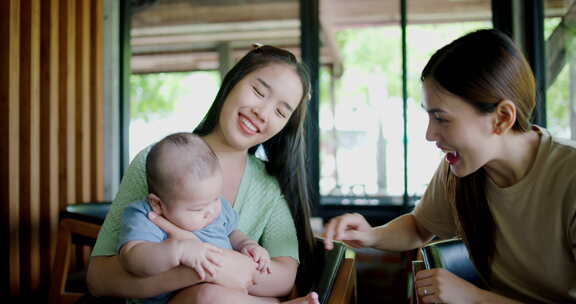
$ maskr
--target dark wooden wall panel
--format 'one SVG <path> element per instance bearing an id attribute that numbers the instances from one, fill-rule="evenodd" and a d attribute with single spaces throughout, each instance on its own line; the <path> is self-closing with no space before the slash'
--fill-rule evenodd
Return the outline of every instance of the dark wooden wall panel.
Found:
<path id="1" fill-rule="evenodd" d="M 59 114 L 58 110 L 59 94 L 59 63 L 58 59 L 59 45 L 59 0 L 46 0 L 42 2 L 41 13 L 41 60 L 41 70 L 40 83 L 49 85 L 40 86 L 41 110 L 42 117 L 40 121 L 41 125 L 40 146 L 40 192 L 43 199 L 41 206 L 41 239 L 40 250 L 44 253 L 41 257 L 41 281 L 49 281 L 49 276 L 54 257 L 57 232 L 58 224 L 59 198 L 59 186 L 58 179 L 59 158 L 58 151 L 59 145 L 58 130 Z"/>
<path id="2" fill-rule="evenodd" d="M 90 98 L 89 90 L 90 76 L 90 41 L 91 37 L 90 28 L 90 1 L 77 1 L 76 4 L 76 61 L 76 85 L 77 91 L 76 102 L 76 153 L 77 157 L 76 162 L 76 180 L 77 196 L 76 201 L 86 201 L 90 200 L 90 162 L 89 158 L 90 154 L 90 118 L 89 114 Z"/>
<path id="3" fill-rule="evenodd" d="M 50 284 L 49 279 L 57 238 L 58 214 L 66 205 L 102 199 L 104 195 L 103 138 L 103 0 L 1 0 L 0 5 L 0 45 L 8 46 L 0 49 L 0 145 L 6 148 L 0 149 L 0 235 L 7 244 L 0 249 L 1 269 L 0 296 L 31 297 L 46 295 Z"/>
<path id="4" fill-rule="evenodd" d="M 39 63 L 40 23 L 40 0 L 21 0 L 21 57 L 20 106 L 20 140 L 21 146 L 20 169 L 21 177 L 20 220 L 21 238 L 22 242 L 20 251 L 22 264 L 22 285 L 33 290 L 37 289 L 39 285 L 39 259 L 40 255 L 39 248 L 39 208 L 39 155 L 39 122 L 40 118 L 39 113 L 40 108 L 39 83 L 40 67 Z"/>
<path id="5" fill-rule="evenodd" d="M 59 142 L 61 155 L 60 174 L 60 192 L 62 196 L 60 200 L 60 207 L 63 208 L 68 204 L 77 201 L 76 168 L 76 105 L 77 101 L 76 96 L 76 46 L 75 42 L 76 32 L 76 0 L 63 0 L 60 2 L 61 8 L 59 17 L 61 22 L 60 35 L 60 69 L 61 79 L 59 110 L 60 111 L 59 128 Z"/>
<path id="6" fill-rule="evenodd" d="M 2 206 L 1 213 L 2 236 L 8 246 L 2 246 L 2 268 L 0 272 L 2 279 L 1 295 L 12 295 L 20 292 L 20 229 L 19 212 L 20 190 L 19 156 L 20 144 L 19 129 L 20 59 L 20 7 L 19 0 L 0 1 L 0 38 L 2 45 L 7 46 L 0 48 L 0 134 L 1 143 L 5 148 L 0 150 L 1 161 L 0 174 L 0 198 Z"/>
<path id="7" fill-rule="evenodd" d="M 103 51 L 97 51 L 91 58 L 90 66 L 92 67 L 90 79 L 90 95 L 93 99 L 91 103 L 92 125 L 90 137 L 92 141 L 91 144 L 93 157 L 92 162 L 92 188 L 91 192 L 92 196 L 91 200 L 100 201 L 104 199 L 104 108 L 103 67 L 104 63 L 103 58 Z M 91 23 L 90 27 L 93 34 L 91 50 L 103 50 L 104 28 L 104 5 L 103 0 L 93 0 L 91 10 Z"/>

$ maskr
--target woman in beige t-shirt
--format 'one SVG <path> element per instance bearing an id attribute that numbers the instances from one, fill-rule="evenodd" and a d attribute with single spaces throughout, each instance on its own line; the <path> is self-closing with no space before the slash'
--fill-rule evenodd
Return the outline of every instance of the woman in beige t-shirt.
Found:
<path id="1" fill-rule="evenodd" d="M 403 251 L 421 247 L 435 236 L 442 238 L 461 236 L 465 242 L 475 265 L 489 286 L 489 290 L 480 289 L 442 268 L 417 272 L 415 286 L 424 303 L 537 302 L 559 303 L 576 302 L 576 147 L 576 143 L 551 137 L 545 129 L 531 125 L 530 120 L 535 104 L 536 89 L 533 74 L 523 55 L 508 37 L 495 30 L 482 30 L 465 35 L 437 51 L 431 58 L 422 72 L 424 95 L 423 106 L 430 116 L 425 139 L 434 142 L 445 154 L 445 158 L 432 180 L 421 201 L 413 212 L 402 216 L 385 225 L 372 228 L 360 214 L 347 214 L 334 219 L 327 225 L 326 248 L 332 248 L 332 240 L 342 240 L 359 247 L 372 247 L 384 250 Z"/>

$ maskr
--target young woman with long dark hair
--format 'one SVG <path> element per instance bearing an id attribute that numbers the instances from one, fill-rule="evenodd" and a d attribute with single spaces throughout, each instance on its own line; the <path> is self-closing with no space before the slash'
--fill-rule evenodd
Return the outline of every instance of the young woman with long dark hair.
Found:
<path id="1" fill-rule="evenodd" d="M 349 214 L 335 218 L 327 226 L 326 248 L 332 248 L 331 240 L 343 240 L 357 246 L 378 248 L 385 250 L 405 251 L 423 246 L 435 236 L 442 238 L 460 237 L 464 240 L 473 261 L 487 285 L 487 290 L 480 289 L 442 268 L 417 272 L 415 284 L 418 293 L 425 303 L 498 303 L 532 302 L 563 303 L 576 302 L 576 142 L 552 137 L 547 130 L 530 122 L 536 99 L 535 81 L 531 69 L 521 52 L 507 36 L 495 30 L 481 30 L 463 36 L 437 51 L 424 68 L 421 76 L 424 90 L 423 106 L 430 116 L 425 139 L 435 143 L 445 154 L 445 159 L 440 165 L 421 200 L 412 213 L 400 217 L 383 226 L 372 228 L 360 214 Z"/>
<path id="2" fill-rule="evenodd" d="M 145 197 L 147 190 L 144 163 L 149 149 L 145 149 L 133 160 L 122 181 L 120 188 L 100 233 L 97 243 L 93 251 L 88 273 L 88 283 L 93 294 L 132 298 L 144 298 L 180 289 L 181 297 L 176 296 L 174 300 L 183 300 L 192 303 L 262 303 L 278 302 L 274 298 L 288 295 L 296 282 L 298 292 L 305 297 L 293 301 L 293 303 L 317 303 L 316 293 L 310 293 L 312 268 L 309 259 L 314 256 L 313 238 L 310 227 L 309 189 L 306 177 L 304 123 L 310 91 L 310 81 L 306 69 L 290 52 L 270 46 L 258 46 L 242 58 L 226 75 L 214 102 L 204 119 L 194 132 L 203 137 L 218 157 L 224 174 L 224 196 L 239 214 L 239 229 L 266 248 L 272 257 L 271 274 L 258 274 L 251 278 L 251 260 L 227 250 L 222 259 L 223 265 L 217 275 L 205 281 L 212 284 L 204 284 L 191 269 L 181 266 L 156 276 L 143 278 L 130 275 L 119 266 L 116 247 L 118 237 L 119 217 L 124 207 L 131 202 Z M 189 235 L 158 216 L 151 214 L 150 219 L 165 230 L 171 238 L 184 239 Z M 249 284 L 249 296 L 234 291 L 234 284 L 245 284 L 247 280 L 253 280 L 255 284 Z M 263 149 L 266 160 L 259 159 L 253 154 L 260 145 Z"/>

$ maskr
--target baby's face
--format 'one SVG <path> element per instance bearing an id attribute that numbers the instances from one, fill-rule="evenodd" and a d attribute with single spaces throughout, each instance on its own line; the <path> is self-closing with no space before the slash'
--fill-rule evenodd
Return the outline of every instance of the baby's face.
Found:
<path id="1" fill-rule="evenodd" d="M 183 184 L 182 188 L 178 192 L 171 196 L 171 200 L 163 203 L 163 214 L 169 221 L 183 229 L 190 231 L 194 231 L 203 228 L 215 220 L 219 215 L 221 211 L 221 203 L 220 199 L 222 187 L 222 178 L 221 174 L 216 174 L 200 181 L 190 181 Z"/>

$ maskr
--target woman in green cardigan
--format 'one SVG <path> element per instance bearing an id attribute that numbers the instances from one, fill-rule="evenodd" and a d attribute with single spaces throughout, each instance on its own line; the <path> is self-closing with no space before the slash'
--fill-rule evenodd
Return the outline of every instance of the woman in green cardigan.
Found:
<path id="1" fill-rule="evenodd" d="M 258 274 L 249 288 L 249 295 L 242 295 L 225 286 L 230 282 L 248 280 L 250 276 L 240 277 L 252 263 L 237 253 L 225 251 L 223 266 L 218 276 L 201 281 L 193 270 L 182 266 L 153 277 L 136 277 L 123 270 L 118 261 L 116 249 L 118 238 L 120 216 L 124 207 L 131 202 L 145 197 L 148 191 L 145 170 L 145 161 L 148 149 L 141 151 L 131 163 L 122 180 L 119 191 L 104 223 L 93 251 L 88 271 L 89 290 L 95 295 L 128 298 L 145 298 L 180 289 L 182 293 L 187 293 L 191 303 L 226 302 L 230 299 L 237 303 L 263 303 L 278 302 L 277 298 L 287 296 L 296 284 L 299 294 L 303 297 L 290 302 L 295 303 L 317 303 L 317 295 L 311 291 L 309 256 L 313 256 L 313 239 L 309 222 L 310 212 L 305 162 L 304 122 L 310 91 L 310 83 L 307 71 L 290 52 L 270 46 L 258 46 L 247 54 L 227 73 L 213 104 L 204 119 L 194 132 L 203 137 L 217 155 L 224 171 L 224 196 L 239 214 L 239 229 L 267 249 L 272 259 L 271 274 Z M 186 238 L 187 234 L 165 223 L 161 217 L 154 217 L 153 221 L 164 228 L 172 238 Z M 264 153 L 259 159 L 254 155 L 259 146 Z"/>

